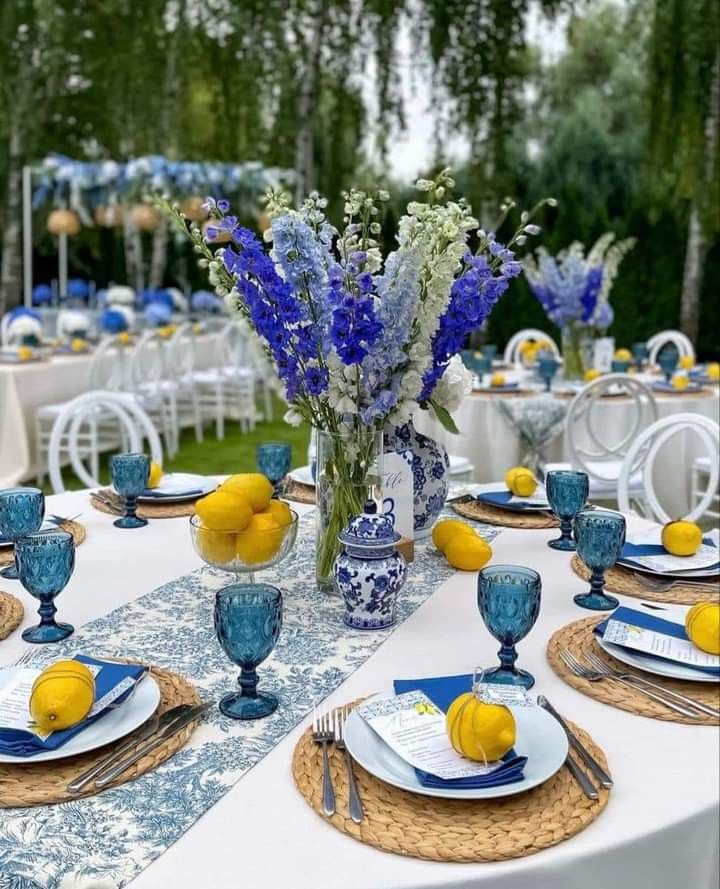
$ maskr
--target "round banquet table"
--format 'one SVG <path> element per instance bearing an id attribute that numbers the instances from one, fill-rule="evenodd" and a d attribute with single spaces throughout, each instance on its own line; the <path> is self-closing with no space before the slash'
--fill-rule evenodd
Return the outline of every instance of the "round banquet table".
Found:
<path id="1" fill-rule="evenodd" d="M 40 406 L 65 402 L 87 391 L 89 387 L 89 371 L 92 360 L 91 354 L 76 355 L 57 355 L 43 361 L 13 364 L 0 364 L 0 488 L 9 487 L 34 476 L 37 471 L 35 452 L 35 412 Z M 195 338 L 196 369 L 203 369 L 217 365 L 217 334 L 202 334 Z"/>
<path id="2" fill-rule="evenodd" d="M 497 401 L 504 398 L 516 400 L 542 394 L 538 389 L 525 394 L 505 394 L 474 391 L 465 397 L 460 407 L 453 415 L 460 434 L 451 434 L 427 411 L 416 411 L 414 422 L 416 429 L 442 443 L 451 454 L 468 458 L 474 467 L 473 481 L 488 482 L 503 480 L 506 470 L 523 459 L 523 449 L 517 434 L 497 409 Z M 661 503 L 671 515 L 684 515 L 689 507 L 690 471 L 694 458 L 707 455 L 695 433 L 675 435 L 661 450 L 654 472 L 655 487 Z M 654 393 L 659 419 L 683 412 L 698 414 L 720 422 L 720 387 L 713 385 L 698 393 L 668 394 Z M 597 419 L 596 425 L 607 443 L 618 443 L 629 433 L 635 416 L 634 405 L 629 398 L 615 396 L 596 401 Z M 548 463 L 570 462 L 571 456 L 566 432 L 542 449 Z M 518 378 L 523 387 L 522 377 L 511 372 L 505 375 L 510 379 Z M 570 407 L 571 397 L 555 395 Z M 685 484 L 677 484 L 679 470 Z M 648 382 L 648 378 L 642 374 L 639 379 Z"/>
<path id="3" fill-rule="evenodd" d="M 432 887 L 512 889 L 718 889 L 718 789 L 720 765 L 719 731 L 715 728 L 682 725 L 635 716 L 585 697 L 558 679 L 545 660 L 545 644 L 556 628 L 589 614 L 571 603 L 581 584 L 569 568 L 569 555 L 550 550 L 545 543 L 555 532 L 506 529 L 493 542 L 494 562 L 523 563 L 542 572 L 543 598 L 540 617 L 529 637 L 519 644 L 519 664 L 536 675 L 535 693 L 545 694 L 559 711 L 589 731 L 606 753 L 615 782 L 607 808 L 586 830 L 557 846 L 520 859 L 486 864 L 444 864 L 391 855 L 364 845 L 335 830 L 309 808 L 295 788 L 291 773 L 292 750 L 309 721 L 308 716 L 171 847 L 128 885 L 132 889 L 201 889 L 275 889 L 428 889 Z M 71 516 L 79 512 L 88 530 L 87 541 L 78 549 L 76 572 L 58 602 L 61 617 L 79 626 L 201 565 L 190 544 L 186 519 L 155 520 L 139 533 L 118 532 L 112 525 L 113 518 L 92 509 L 85 491 L 48 497 L 48 511 Z M 381 690 L 390 691 L 392 679 L 456 674 L 496 663 L 497 642 L 486 632 L 476 605 L 476 574 L 459 572 L 450 577 L 379 649 L 328 698 L 336 706 Z M 0 666 L 12 663 L 27 647 L 17 631 L 0 644 Z M 35 621 L 36 604 L 14 581 L 0 584 L 22 598 L 26 608 L 25 627 Z"/>

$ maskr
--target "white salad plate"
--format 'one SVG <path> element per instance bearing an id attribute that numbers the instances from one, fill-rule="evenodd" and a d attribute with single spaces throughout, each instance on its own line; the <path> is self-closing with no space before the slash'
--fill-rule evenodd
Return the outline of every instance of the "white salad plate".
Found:
<path id="1" fill-rule="evenodd" d="M 315 487 L 315 481 L 313 480 L 311 468 L 308 464 L 294 469 L 290 471 L 289 475 L 291 479 L 300 484 L 312 486 Z"/>
<path id="2" fill-rule="evenodd" d="M 500 786 L 474 789 L 425 787 L 419 782 L 414 768 L 391 749 L 369 725 L 354 711 L 347 718 L 345 744 L 353 758 L 364 768 L 381 781 L 409 792 L 427 796 L 464 800 L 487 799 L 513 795 L 527 791 L 552 777 L 563 765 L 568 753 L 568 740 L 563 729 L 552 716 L 539 706 L 511 707 L 516 722 L 517 737 L 514 749 L 518 756 L 528 756 L 522 780 Z"/>
<path id="3" fill-rule="evenodd" d="M 622 646 L 604 641 L 601 637 L 596 636 L 597 642 L 606 653 L 621 662 L 645 672 L 659 676 L 688 681 L 704 683 L 716 683 L 720 681 L 720 677 L 716 676 L 670 661 L 646 655 L 638 651 L 634 651 Z"/>
<path id="4" fill-rule="evenodd" d="M 164 475 L 159 485 L 152 489 L 152 495 L 146 492 L 138 497 L 138 501 L 147 503 L 158 502 L 179 502 L 203 496 L 212 492 L 219 486 L 217 480 L 213 477 L 188 473 L 177 472 Z"/>
<path id="5" fill-rule="evenodd" d="M 126 701 L 80 732 L 56 750 L 49 750 L 30 757 L 19 757 L 0 753 L 0 763 L 19 765 L 62 759 L 91 751 L 116 741 L 132 732 L 149 719 L 157 709 L 160 702 L 160 690 L 154 679 L 146 674 L 136 687 L 134 692 Z M 0 671 L 0 694 L 5 685 L 10 682 L 22 667 L 10 667 Z"/>

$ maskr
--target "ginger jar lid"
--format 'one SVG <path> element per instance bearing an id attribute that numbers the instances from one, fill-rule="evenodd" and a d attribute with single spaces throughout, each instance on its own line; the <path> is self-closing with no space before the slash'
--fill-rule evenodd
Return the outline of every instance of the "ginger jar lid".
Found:
<path id="1" fill-rule="evenodd" d="M 340 542 L 350 547 L 372 549 L 391 546 L 401 540 L 401 535 L 394 530 L 393 518 L 388 514 L 379 514 L 373 501 L 367 501 L 364 512 L 350 520 L 347 526 L 338 536 Z"/>

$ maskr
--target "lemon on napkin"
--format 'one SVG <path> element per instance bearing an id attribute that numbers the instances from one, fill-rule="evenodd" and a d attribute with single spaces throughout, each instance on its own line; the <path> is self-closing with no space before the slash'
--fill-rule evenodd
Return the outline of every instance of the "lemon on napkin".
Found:
<path id="1" fill-rule="evenodd" d="M 151 463 L 149 476 L 147 484 L 147 488 L 152 489 L 158 487 L 164 475 L 162 466 L 154 462 Z"/>
<path id="2" fill-rule="evenodd" d="M 715 381 L 720 380 L 720 363 L 714 362 L 710 362 L 706 367 L 705 373 L 708 379 Z"/>
<path id="3" fill-rule="evenodd" d="M 506 379 L 503 373 L 496 372 L 492 374 L 490 382 L 491 387 L 503 387 L 506 383 Z"/>
<path id="4" fill-rule="evenodd" d="M 683 557 L 692 556 L 698 551 L 702 543 L 702 531 L 698 525 L 693 522 L 682 520 L 678 520 L 667 523 L 663 528 L 661 534 L 661 542 L 664 548 L 672 555 Z"/>
<path id="5" fill-rule="evenodd" d="M 686 390 L 689 384 L 689 379 L 687 375 L 681 374 L 677 374 L 672 377 L 671 382 L 672 387 L 677 390 L 680 391 Z"/>
<path id="6" fill-rule="evenodd" d="M 446 718 L 446 725 L 451 743 L 456 752 L 470 760 L 485 763 L 500 760 L 513 746 L 516 739 L 516 724 L 511 711 L 506 706 L 482 701 L 474 692 L 466 692 L 455 699 L 448 710 Z"/>
<path id="7" fill-rule="evenodd" d="M 679 365 L 681 369 L 688 370 L 694 368 L 695 361 L 693 357 L 689 355 L 685 355 L 680 357 L 679 361 Z"/>
<path id="8" fill-rule="evenodd" d="M 57 662 L 44 670 L 33 684 L 29 702 L 29 710 L 36 726 L 43 733 L 67 729 L 82 721 L 91 710 L 95 695 L 95 682 L 92 672 L 85 664 L 74 660 L 64 660 Z"/>
<path id="9" fill-rule="evenodd" d="M 505 484 L 513 495 L 521 497 L 529 497 L 534 493 L 537 487 L 537 481 L 531 470 L 522 466 L 516 466 L 508 470 L 505 475 Z"/>
<path id="10" fill-rule="evenodd" d="M 688 637 L 699 649 L 714 655 L 720 655 L 720 604 L 712 602 L 702 602 L 695 605 L 687 612 L 685 620 L 685 627 Z"/>

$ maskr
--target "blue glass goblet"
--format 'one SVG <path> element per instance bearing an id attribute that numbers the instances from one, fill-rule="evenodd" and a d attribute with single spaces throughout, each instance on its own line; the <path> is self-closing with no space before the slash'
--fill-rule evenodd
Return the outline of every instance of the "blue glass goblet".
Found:
<path id="1" fill-rule="evenodd" d="M 136 515 L 137 503 L 137 497 L 146 489 L 150 471 L 150 458 L 140 453 L 126 453 L 112 456 L 110 463 L 111 476 L 113 485 L 117 492 L 125 498 L 126 510 L 125 516 L 117 519 L 112 523 L 119 528 L 135 528 L 142 527 L 148 524 L 147 520 Z"/>
<path id="2" fill-rule="evenodd" d="M 551 389 L 552 381 L 558 370 L 559 366 L 559 362 L 553 357 L 541 357 L 538 362 L 538 373 L 545 383 L 546 391 L 550 393 Z"/>
<path id="3" fill-rule="evenodd" d="M 491 362 L 496 358 L 497 354 L 497 345 L 493 344 L 484 344 L 482 347 L 482 352 L 485 357 L 489 358 Z"/>
<path id="4" fill-rule="evenodd" d="M 282 596 L 280 590 L 271 585 L 263 583 L 244 584 L 236 583 L 220 589 L 216 595 L 214 614 L 215 629 L 221 645 L 229 659 L 241 668 L 239 680 L 240 691 L 226 695 L 220 700 L 219 707 L 222 713 L 231 718 L 248 720 L 262 718 L 273 712 L 278 707 L 278 700 L 273 694 L 257 691 L 258 676 L 255 668 L 269 656 L 276 644 L 282 624 Z"/>
<path id="5" fill-rule="evenodd" d="M 492 359 L 483 354 L 475 358 L 475 373 L 481 378 L 486 374 L 492 373 Z"/>
<path id="6" fill-rule="evenodd" d="M 658 363 L 662 371 L 665 376 L 666 382 L 670 383 L 679 361 L 679 354 L 677 350 L 674 346 L 669 346 L 662 350 L 658 357 Z"/>
<path id="7" fill-rule="evenodd" d="M 581 511 L 575 519 L 575 534 L 577 553 L 584 563 L 591 570 L 590 589 L 588 593 L 575 595 L 574 600 L 579 606 L 593 610 L 602 610 L 615 609 L 619 604 L 619 600 L 604 593 L 604 572 L 616 563 L 622 552 L 626 534 L 626 520 L 621 514 L 605 510 Z"/>
<path id="8" fill-rule="evenodd" d="M 572 538 L 572 520 L 585 506 L 589 491 L 589 480 L 587 474 L 583 472 L 567 470 L 553 470 L 548 472 L 545 481 L 547 495 L 551 510 L 561 523 L 561 536 L 547 542 L 549 547 L 563 551 L 575 551 L 575 544 Z"/>
<path id="9" fill-rule="evenodd" d="M 611 371 L 614 373 L 627 373 L 629 369 L 630 363 L 628 360 L 614 359 L 611 362 Z"/>
<path id="10" fill-rule="evenodd" d="M 41 619 L 39 625 L 25 630 L 21 635 L 24 640 L 31 643 L 45 643 L 56 642 L 66 638 L 74 632 L 73 625 L 55 622 L 56 608 L 53 601 L 67 584 L 74 570 L 75 558 L 75 545 L 72 536 L 64 530 L 39 532 L 20 538 L 16 543 L 16 560 L 20 581 L 26 590 L 41 603 L 38 612 Z"/>
<path id="11" fill-rule="evenodd" d="M 273 485 L 277 494 L 279 484 L 289 472 L 291 464 L 291 447 L 289 443 L 283 442 L 268 442 L 257 445 L 256 456 L 258 470 L 268 478 Z"/>
<path id="12" fill-rule="evenodd" d="M 636 342 L 632 344 L 631 350 L 635 361 L 637 370 L 641 371 L 646 360 L 647 360 L 649 352 L 646 342 Z"/>
<path id="13" fill-rule="evenodd" d="M 524 567 L 508 565 L 495 565 L 481 570 L 478 579 L 478 606 L 485 625 L 490 632 L 502 645 L 498 653 L 501 666 L 484 672 L 482 682 L 511 684 L 530 689 L 536 680 L 529 672 L 517 669 L 514 664 L 518 656 L 514 645 L 526 636 L 535 624 L 539 613 L 541 597 L 541 577 L 536 571 Z"/>
<path id="14" fill-rule="evenodd" d="M 37 532 L 41 526 L 43 521 L 45 505 L 44 495 L 40 489 L 31 487 L 17 487 L 0 491 L 0 536 L 14 542 L 21 537 Z M 0 576 L 6 579 L 18 579 L 18 572 L 15 564 L 11 564 L 0 571 Z"/>

